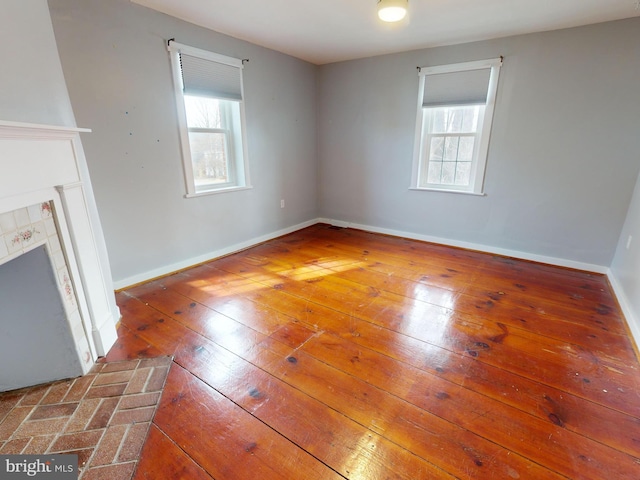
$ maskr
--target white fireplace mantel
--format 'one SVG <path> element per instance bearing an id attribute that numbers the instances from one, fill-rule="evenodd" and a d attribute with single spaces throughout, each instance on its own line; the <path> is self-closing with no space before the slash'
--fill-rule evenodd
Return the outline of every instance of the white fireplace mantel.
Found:
<path id="1" fill-rule="evenodd" d="M 117 339 L 116 329 L 119 313 L 116 305 L 106 249 L 91 187 L 88 170 L 80 139 L 80 132 L 91 132 L 86 129 L 0 121 L 0 214 L 14 211 L 45 202 L 51 202 L 56 228 L 67 266 L 86 340 L 76 344 L 88 345 L 89 353 L 78 351 L 84 370 L 88 370 L 97 358 L 106 354 Z M 10 253 L 5 250 L 5 261 L 21 252 Z M 25 249 L 31 248 L 27 241 Z"/>

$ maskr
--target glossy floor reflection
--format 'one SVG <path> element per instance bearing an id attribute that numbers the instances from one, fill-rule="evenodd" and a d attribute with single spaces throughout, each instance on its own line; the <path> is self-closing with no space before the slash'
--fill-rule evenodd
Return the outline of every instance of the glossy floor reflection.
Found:
<path id="1" fill-rule="evenodd" d="M 317 225 L 244 251 L 117 294 L 123 315 L 119 341 L 109 355 L 112 359 L 164 354 L 176 357 L 136 478 L 158 478 L 159 472 L 173 472 L 171 478 L 255 479 L 272 478 L 424 479 L 443 478 L 567 479 L 640 478 L 640 367 L 620 310 L 604 276 L 347 229 Z"/>

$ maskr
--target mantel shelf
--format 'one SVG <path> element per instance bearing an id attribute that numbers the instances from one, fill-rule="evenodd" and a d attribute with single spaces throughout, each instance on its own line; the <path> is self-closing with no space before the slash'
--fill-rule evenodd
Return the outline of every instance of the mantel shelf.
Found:
<path id="1" fill-rule="evenodd" d="M 42 124 L 38 124 L 19 122 L 0 120 L 0 137 L 39 137 L 44 136 L 50 138 L 54 137 L 67 138 L 78 133 L 90 133 L 92 129 L 65 126 Z"/>

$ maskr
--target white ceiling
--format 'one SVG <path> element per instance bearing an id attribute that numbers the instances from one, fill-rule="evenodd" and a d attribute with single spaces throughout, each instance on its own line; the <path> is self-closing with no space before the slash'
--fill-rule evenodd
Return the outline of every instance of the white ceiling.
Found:
<path id="1" fill-rule="evenodd" d="M 640 0 L 409 0 L 409 15 L 407 20 L 395 25 L 385 24 L 377 19 L 376 10 L 377 0 L 130 0 L 136 3 L 210 29 L 306 60 L 315 64 L 322 64 L 408 50 L 577 26 L 631 17 L 640 15 Z"/>

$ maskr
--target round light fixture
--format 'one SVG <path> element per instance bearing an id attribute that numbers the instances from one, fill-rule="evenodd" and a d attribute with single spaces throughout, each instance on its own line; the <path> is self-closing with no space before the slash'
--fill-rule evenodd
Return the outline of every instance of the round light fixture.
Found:
<path id="1" fill-rule="evenodd" d="M 389 22 L 396 22 L 401 20 L 407 15 L 408 0 L 379 0 L 377 8 L 379 17 L 382 21 Z"/>

